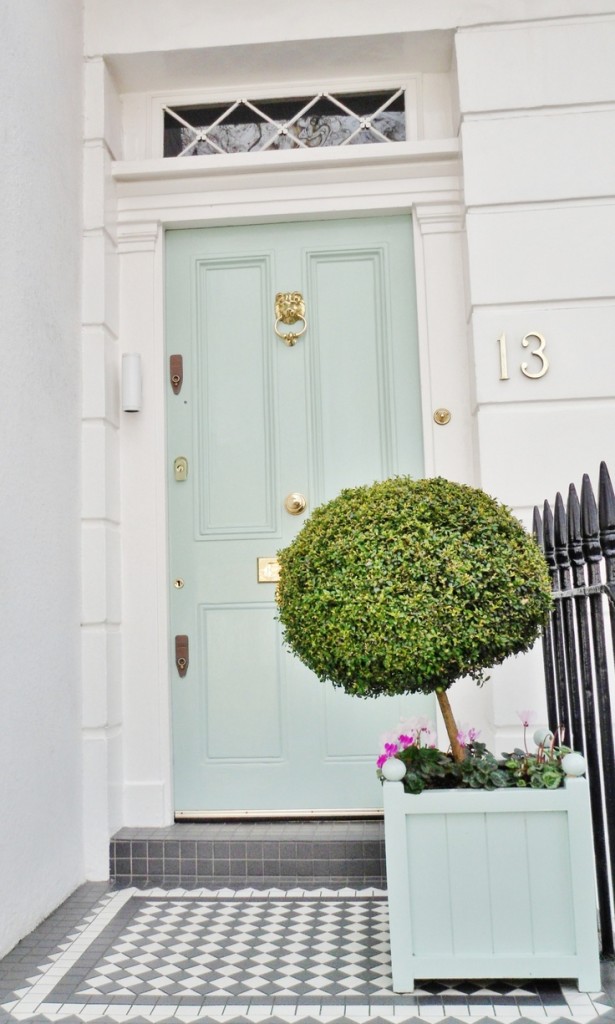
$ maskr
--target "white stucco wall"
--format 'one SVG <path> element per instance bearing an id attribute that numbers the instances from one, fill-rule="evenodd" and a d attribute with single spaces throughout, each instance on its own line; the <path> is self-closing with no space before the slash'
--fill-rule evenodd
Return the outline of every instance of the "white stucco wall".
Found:
<path id="1" fill-rule="evenodd" d="M 0 956 L 53 909 L 83 880 L 81 784 L 79 621 L 80 617 L 79 478 L 80 353 L 79 349 L 82 95 L 81 52 L 81 6 L 78 0 L 21 0 L 17 3 L 2 0 L 0 8 L 3 54 L 0 70 L 2 102 L 2 244 L 0 248 L 0 328 L 3 375 L 1 411 L 2 463 L 2 627 L 0 631 L 1 698 L 0 729 Z"/>
<path id="2" fill-rule="evenodd" d="M 553 500 L 558 489 L 565 495 L 571 482 L 579 488 L 585 471 L 597 486 L 600 460 L 615 467 L 615 263 L 612 240 L 615 228 L 614 127 L 615 70 L 612 59 L 615 42 L 614 13 L 586 17 L 585 6 L 578 4 L 579 17 L 461 29 L 456 37 L 468 247 L 468 312 L 473 342 L 480 485 L 511 505 L 529 527 L 533 505 Z M 497 749 L 509 749 L 518 737 L 517 709 L 544 707 L 543 669 L 538 647 L 525 659 L 512 659 L 493 675 L 492 717 Z M 524 349 L 521 340 L 530 332 L 541 333 L 550 365 L 546 375 L 532 379 L 520 372 L 524 361 L 531 373 L 540 373 L 541 361 L 527 352 L 538 348 L 537 338 Z M 506 336 L 510 379 L 500 380 L 498 338 Z"/>

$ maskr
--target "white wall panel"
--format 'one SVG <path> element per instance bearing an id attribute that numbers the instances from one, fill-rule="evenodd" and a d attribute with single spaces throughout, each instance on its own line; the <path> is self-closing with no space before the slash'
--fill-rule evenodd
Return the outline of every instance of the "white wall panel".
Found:
<path id="1" fill-rule="evenodd" d="M 475 384 L 478 404 L 564 400 L 574 398 L 610 398 L 615 393 L 615 298 L 600 305 L 525 306 L 475 309 L 473 318 Z M 538 357 L 527 354 L 539 345 L 537 339 L 529 338 L 527 347 L 522 346 L 522 340 L 530 331 L 538 331 L 545 339 L 545 355 L 549 362 L 546 374 L 540 379 L 529 379 L 521 372 L 521 365 L 526 362 L 529 372 L 538 372 L 541 367 Z M 501 381 L 500 346 L 497 341 L 503 334 L 505 338 L 509 379 Z"/>
<path id="2" fill-rule="evenodd" d="M 422 89 L 421 104 L 422 122 L 422 137 L 429 138 L 454 138 L 457 134 L 453 98 L 451 94 L 452 78 L 449 74 L 423 74 L 421 83 Z"/>
<path id="3" fill-rule="evenodd" d="M 122 159 L 123 149 L 121 130 L 120 99 L 108 68 L 102 57 L 86 60 L 84 68 L 84 140 L 88 142 L 94 140 L 103 141 L 113 159 Z"/>
<path id="4" fill-rule="evenodd" d="M 479 409 L 478 427 L 482 476 L 481 487 L 511 506 L 531 506 L 542 503 L 546 496 L 552 500 L 557 490 L 567 491 L 569 482 L 580 483 L 583 472 L 595 476 L 602 458 L 615 467 L 615 436 L 613 430 L 615 419 L 615 400 L 598 400 L 579 403 L 564 403 L 534 402 L 505 407 L 491 406 Z"/>
<path id="5" fill-rule="evenodd" d="M 536 715 L 536 723 L 529 731 L 530 738 L 535 728 L 547 725 L 547 712 L 542 649 L 540 639 L 527 654 L 509 658 L 502 665 L 490 670 L 491 679 L 488 684 L 492 694 L 494 729 L 496 736 L 493 749 L 499 754 L 505 751 L 510 751 L 516 746 L 522 746 L 522 726 L 519 714 L 521 710 L 533 710 Z"/>
<path id="6" fill-rule="evenodd" d="M 82 435 L 82 514 L 84 519 L 103 519 L 117 523 L 120 517 L 120 501 L 117 468 L 119 457 L 119 439 L 118 432 L 114 427 L 103 421 L 84 421 Z"/>
<path id="7" fill-rule="evenodd" d="M 116 733 L 110 737 L 100 729 L 84 733 L 83 750 L 84 778 L 84 795 L 85 855 L 88 865 L 88 877 L 93 880 L 104 880 L 108 878 L 109 871 L 108 844 L 108 834 L 110 826 L 114 831 L 121 825 L 119 809 L 117 777 L 121 771 L 121 750 L 119 737 Z M 111 788 L 112 794 L 110 799 L 108 794 Z M 111 787 L 108 782 L 114 780 Z"/>
<path id="8" fill-rule="evenodd" d="M 80 410 L 79 319 L 81 205 L 81 9 L 78 3 L 43 4 L 35 0 L 22 0 L 18 5 L 1 5 L 3 56 L 0 66 L 0 86 L 3 98 L 2 239 L 0 262 L 1 347 L 6 369 L 2 403 L 2 428 L 4 488 L 2 577 L 4 582 L 0 652 L 2 664 L 2 713 L 0 717 L 0 746 L 3 768 L 0 790 L 0 957 L 44 918 L 83 880 L 80 717 L 79 536 L 80 458 L 78 428 Z"/>
<path id="9" fill-rule="evenodd" d="M 119 360 L 116 340 L 102 324 L 94 327 L 84 328 L 82 335 L 82 414 L 84 419 L 103 419 L 115 426 L 119 425 Z"/>
<path id="10" fill-rule="evenodd" d="M 599 197 L 612 194 L 615 186 L 615 108 L 595 111 L 556 113 L 552 111 L 532 115 L 466 120 L 462 127 L 465 191 L 467 206 L 587 197 Z"/>
<path id="11" fill-rule="evenodd" d="M 428 32 L 487 22 L 508 22 L 524 16 L 538 19 L 579 14 L 579 0 L 432 0 L 428 3 L 391 0 L 379 5 L 370 0 L 348 0 L 333 4 L 328 0 L 311 0 L 308 18 L 304 0 L 286 0 L 281 17 L 280 0 L 261 0 L 256 18 L 252 0 L 238 0 L 231 4 L 205 3 L 201 0 L 172 0 L 135 0 L 85 0 L 85 44 L 87 53 L 125 53 L 175 49 L 186 51 L 203 46 L 218 47 L 225 45 L 280 40 L 286 44 L 289 59 L 301 60 L 301 49 L 288 44 L 294 40 L 334 38 L 338 46 L 340 39 L 360 35 L 370 37 L 371 51 L 378 50 L 379 35 Z M 613 9 L 612 0 L 582 0 L 584 14 Z M 369 49 L 359 53 L 366 65 L 372 55 Z M 417 55 L 406 47 L 408 57 Z"/>
<path id="12" fill-rule="evenodd" d="M 467 214 L 467 228 L 471 303 L 475 305 L 587 298 L 600 298 L 612 295 L 615 276 L 615 200 L 610 202 L 523 209 L 485 211 Z"/>
<path id="13" fill-rule="evenodd" d="M 462 31 L 456 36 L 456 50 L 459 73 L 461 112 L 516 109 L 584 103 L 612 102 L 615 92 L 615 19 L 608 16 L 602 18 L 518 25 Z M 577 3 L 577 13 L 591 13 L 587 7 L 581 12 Z"/>
<path id="14" fill-rule="evenodd" d="M 102 626 L 95 626 L 82 630 L 82 667 L 84 682 L 82 704 L 82 722 L 85 729 L 103 728 L 108 725 L 117 725 L 121 719 L 121 702 L 119 698 L 121 663 L 121 639 L 119 631 L 110 631 Z"/>
<path id="15" fill-rule="evenodd" d="M 84 522 L 82 530 L 82 619 L 89 624 L 118 623 L 121 617 L 120 541 L 120 536 L 117 528 L 100 521 Z"/>
<path id="16" fill-rule="evenodd" d="M 105 325 L 111 332 L 117 335 L 118 331 L 117 262 L 117 250 L 111 237 L 106 231 L 98 230 L 83 236 L 83 278 L 82 301 L 82 318 L 85 325 Z"/>
<path id="17" fill-rule="evenodd" d="M 115 243 L 117 226 L 116 207 L 116 185 L 111 173 L 112 155 L 103 140 L 94 140 L 84 145 L 84 185 L 83 204 L 84 228 L 87 232 L 104 228 Z"/>

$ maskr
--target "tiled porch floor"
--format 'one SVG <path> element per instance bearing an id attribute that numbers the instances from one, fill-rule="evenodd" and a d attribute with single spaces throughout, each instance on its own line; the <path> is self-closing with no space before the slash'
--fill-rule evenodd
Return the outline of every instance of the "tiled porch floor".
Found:
<path id="1" fill-rule="evenodd" d="M 385 893 L 377 889 L 313 889 L 266 887 L 239 889 L 136 887 L 114 888 L 102 883 L 87 883 L 0 963 L 0 1021 L 131 1022 L 211 1021 L 220 1022 L 359 1022 L 439 1022 L 528 1021 L 534 1024 L 569 1022 L 615 1022 L 615 963 L 603 963 L 603 992 L 588 995 L 577 991 L 573 983 L 540 981 L 421 983 L 413 995 L 402 996 L 392 993 Z"/>

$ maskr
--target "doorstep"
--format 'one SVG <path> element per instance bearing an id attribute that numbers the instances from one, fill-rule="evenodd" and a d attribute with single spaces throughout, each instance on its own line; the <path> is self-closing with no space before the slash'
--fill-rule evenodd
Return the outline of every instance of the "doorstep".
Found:
<path id="1" fill-rule="evenodd" d="M 112 837 L 110 845 L 110 877 L 119 886 L 153 884 L 171 886 L 276 886 L 385 887 L 384 825 L 382 820 L 223 822 L 182 823 L 163 828 L 123 828 Z"/>

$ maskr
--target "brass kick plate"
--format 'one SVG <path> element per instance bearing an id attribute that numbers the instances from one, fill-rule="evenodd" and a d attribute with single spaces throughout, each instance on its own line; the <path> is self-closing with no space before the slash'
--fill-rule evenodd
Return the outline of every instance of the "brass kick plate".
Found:
<path id="1" fill-rule="evenodd" d="M 259 557 L 257 560 L 257 569 L 258 567 L 257 578 L 259 583 L 275 583 L 279 582 L 280 576 L 280 567 L 277 558 L 273 557 Z"/>

